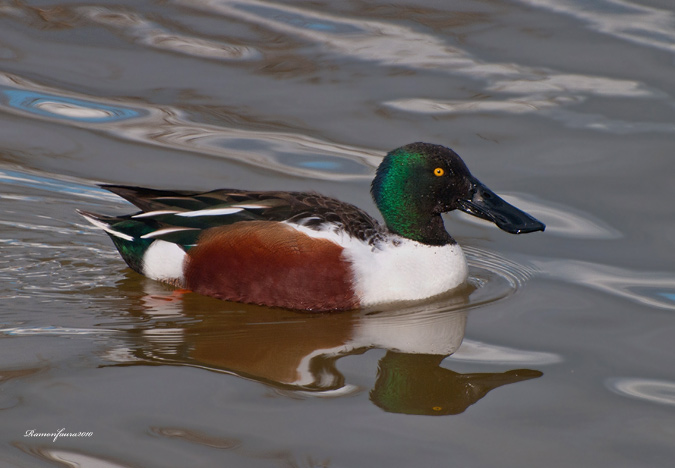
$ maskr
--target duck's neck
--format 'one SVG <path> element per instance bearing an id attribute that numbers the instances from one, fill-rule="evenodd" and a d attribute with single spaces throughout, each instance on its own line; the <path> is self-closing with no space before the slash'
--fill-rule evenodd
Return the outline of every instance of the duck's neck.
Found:
<path id="1" fill-rule="evenodd" d="M 392 232 L 403 237 L 428 245 L 439 246 L 456 243 L 454 239 L 449 235 L 444 226 L 443 220 L 440 214 L 427 214 L 427 215 L 408 213 L 402 214 L 396 210 L 388 210 L 380 208 L 388 229 Z"/>

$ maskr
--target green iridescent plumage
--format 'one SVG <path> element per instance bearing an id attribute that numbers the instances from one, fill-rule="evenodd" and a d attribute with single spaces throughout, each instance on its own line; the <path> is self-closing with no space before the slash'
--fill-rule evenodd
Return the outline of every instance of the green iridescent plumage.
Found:
<path id="1" fill-rule="evenodd" d="M 457 162 L 446 159 L 447 155 L 431 152 L 429 146 L 422 143 L 414 143 L 397 149 L 389 153 L 379 166 L 371 187 L 371 193 L 390 231 L 407 238 L 430 245 L 442 245 L 455 242 L 445 230 L 440 214 L 451 209 L 442 196 L 449 186 L 453 188 L 452 179 L 458 171 L 464 174 L 465 167 L 450 167 Z M 440 167 L 445 175 L 439 176 L 433 172 Z"/>

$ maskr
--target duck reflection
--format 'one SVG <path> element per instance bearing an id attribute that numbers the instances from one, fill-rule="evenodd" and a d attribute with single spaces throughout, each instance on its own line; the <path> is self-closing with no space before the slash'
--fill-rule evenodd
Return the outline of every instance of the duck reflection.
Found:
<path id="1" fill-rule="evenodd" d="M 446 356 L 441 355 L 407 354 L 389 351 L 379 363 L 377 379 L 374 387 L 370 393 L 371 401 L 387 412 L 411 414 L 442 415 L 460 414 L 492 390 L 501 386 L 539 377 L 543 375 L 540 371 L 525 369 L 512 370 L 501 373 L 458 373 L 440 366 L 441 362 Z"/>
<path id="2" fill-rule="evenodd" d="M 369 398 L 374 404 L 388 412 L 412 414 L 445 415 L 460 413 L 497 387 L 542 376 L 540 371 L 521 369 L 500 373 L 458 373 L 441 366 L 442 361 L 458 349 L 463 339 L 471 288 L 434 302 L 397 305 L 396 309 L 317 314 L 224 302 L 194 294 L 169 291 L 154 282 L 147 281 L 142 310 L 136 309 L 148 328 L 142 331 L 133 348 L 133 363 L 156 363 L 190 365 L 231 374 L 264 383 L 280 390 L 330 395 L 347 394 L 356 389 L 335 366 L 341 357 L 359 354 L 372 349 L 385 349 L 387 354 L 379 361 L 377 377 Z"/>

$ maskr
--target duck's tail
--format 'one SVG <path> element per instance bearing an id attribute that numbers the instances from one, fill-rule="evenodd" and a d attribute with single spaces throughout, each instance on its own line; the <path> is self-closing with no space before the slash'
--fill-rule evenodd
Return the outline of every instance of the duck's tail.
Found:
<path id="1" fill-rule="evenodd" d="M 153 240 L 141 238 L 144 234 L 152 230 L 148 227 L 127 217 L 117 217 L 97 214 L 79 209 L 75 210 L 94 226 L 103 230 L 109 235 L 124 260 L 130 268 L 140 273 L 143 273 L 143 258 L 145 253 Z"/>

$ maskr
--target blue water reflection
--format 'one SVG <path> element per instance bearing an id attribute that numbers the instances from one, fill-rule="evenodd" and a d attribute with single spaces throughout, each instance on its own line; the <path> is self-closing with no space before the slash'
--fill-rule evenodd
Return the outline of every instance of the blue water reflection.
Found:
<path id="1" fill-rule="evenodd" d="M 288 154 L 281 154 L 277 156 L 278 160 L 283 164 L 293 167 L 303 168 L 336 173 L 370 175 L 372 171 L 371 167 L 367 166 L 360 162 L 337 157 L 322 156 L 318 154 L 312 155 L 299 155 L 290 153 Z"/>
<path id="2" fill-rule="evenodd" d="M 0 183 L 25 187 L 29 187 L 54 192 L 80 196 L 99 200 L 106 199 L 113 201 L 118 201 L 118 198 L 111 194 L 107 191 L 99 188 L 85 185 L 32 174 L 6 169 L 0 169 Z M 6 198 L 6 194 L 2 193 L 0 198 Z"/>
<path id="3" fill-rule="evenodd" d="M 125 107 L 119 107 L 72 98 L 41 93 L 36 91 L 0 88 L 2 94 L 9 106 L 46 117 L 90 123 L 107 123 L 134 118 L 141 116 L 142 112 L 138 110 Z"/>
<path id="4" fill-rule="evenodd" d="M 675 293 L 670 293 L 662 292 L 658 294 L 660 295 L 674 302 L 675 302 Z"/>

